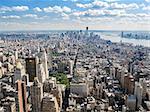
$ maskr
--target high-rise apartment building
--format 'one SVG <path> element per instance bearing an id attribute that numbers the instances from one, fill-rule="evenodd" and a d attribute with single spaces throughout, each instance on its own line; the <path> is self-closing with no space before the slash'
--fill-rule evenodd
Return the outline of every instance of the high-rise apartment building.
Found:
<path id="1" fill-rule="evenodd" d="M 21 81 L 23 80 L 18 80 L 16 83 L 16 97 L 15 95 L 16 101 L 16 108 L 17 112 L 28 112 L 27 100 L 26 91 L 26 86 L 25 82 Z"/>
<path id="2" fill-rule="evenodd" d="M 32 108 L 32 112 L 41 112 L 41 103 L 43 96 L 43 86 L 39 81 L 37 77 L 34 79 L 34 80 L 33 84 L 30 89 L 31 95 L 31 100 Z"/>

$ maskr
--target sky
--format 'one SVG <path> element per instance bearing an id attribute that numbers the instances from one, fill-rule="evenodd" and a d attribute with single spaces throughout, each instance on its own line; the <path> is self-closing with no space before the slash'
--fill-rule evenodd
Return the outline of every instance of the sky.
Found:
<path id="1" fill-rule="evenodd" d="M 90 30 L 142 30 L 144 31 L 149 30 L 150 32 L 150 0 L 0 0 L 0 31 L 9 31 L 32 30 L 76 30 L 85 29 L 86 26 L 88 26 Z"/>

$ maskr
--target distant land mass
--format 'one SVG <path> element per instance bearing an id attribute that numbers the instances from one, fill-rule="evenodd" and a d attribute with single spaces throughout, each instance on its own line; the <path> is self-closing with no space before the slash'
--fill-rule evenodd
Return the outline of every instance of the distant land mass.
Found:
<path id="1" fill-rule="evenodd" d="M 121 32 L 121 37 L 123 38 L 136 39 L 141 39 L 150 40 L 150 32 Z"/>

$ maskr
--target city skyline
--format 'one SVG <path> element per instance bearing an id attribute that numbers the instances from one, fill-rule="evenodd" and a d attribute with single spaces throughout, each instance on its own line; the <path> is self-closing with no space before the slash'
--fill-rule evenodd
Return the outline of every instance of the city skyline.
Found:
<path id="1" fill-rule="evenodd" d="M 23 0 L 12 0 L 4 1 L 6 0 L 1 0 L 0 3 L 0 30 L 2 31 L 17 30 L 15 31 L 24 30 L 72 30 L 83 29 L 86 27 L 84 26 L 89 26 L 91 30 L 149 30 L 150 28 L 150 0 L 134 0 L 134 2 L 131 0 L 76 0 Z"/>

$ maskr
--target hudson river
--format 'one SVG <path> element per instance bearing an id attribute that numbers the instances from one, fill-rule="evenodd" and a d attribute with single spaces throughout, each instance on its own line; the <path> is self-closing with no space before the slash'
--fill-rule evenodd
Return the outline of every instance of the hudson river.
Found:
<path id="1" fill-rule="evenodd" d="M 140 39 L 133 39 L 125 38 L 121 38 L 121 35 L 120 37 L 118 33 L 113 33 L 109 32 L 111 33 L 105 32 L 97 32 L 95 33 L 100 34 L 101 38 L 105 40 L 109 40 L 113 42 L 121 42 L 121 41 L 125 43 L 132 43 L 134 45 L 141 45 L 146 47 L 150 47 L 150 40 Z"/>

